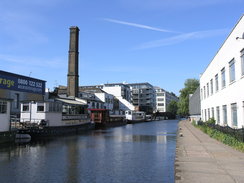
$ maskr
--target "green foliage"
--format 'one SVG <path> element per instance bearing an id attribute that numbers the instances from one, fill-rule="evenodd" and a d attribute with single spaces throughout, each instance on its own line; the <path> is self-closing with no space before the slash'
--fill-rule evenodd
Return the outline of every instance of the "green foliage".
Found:
<path id="1" fill-rule="evenodd" d="M 211 128 L 204 124 L 205 125 L 193 125 L 196 127 L 200 129 L 205 133 L 209 135 L 211 137 L 221 142 L 234 148 L 243 152 L 244 152 L 244 143 L 229 135 L 221 132 L 215 129 Z M 211 122 L 216 121 L 214 120 L 208 120 Z"/>
<path id="2" fill-rule="evenodd" d="M 195 79 L 187 79 L 184 84 L 185 86 L 184 88 L 180 90 L 180 95 L 178 105 L 178 114 L 184 116 L 188 115 L 189 113 L 189 95 L 194 93 L 195 91 L 199 86 L 199 80 Z"/>
<path id="3" fill-rule="evenodd" d="M 175 115 L 177 114 L 178 106 L 178 105 L 176 101 L 171 101 L 168 106 L 167 108 L 167 112 L 171 112 L 174 116 Z"/>
<path id="4" fill-rule="evenodd" d="M 215 125 L 216 122 L 214 118 L 210 118 L 209 120 L 204 123 L 211 125 Z"/>

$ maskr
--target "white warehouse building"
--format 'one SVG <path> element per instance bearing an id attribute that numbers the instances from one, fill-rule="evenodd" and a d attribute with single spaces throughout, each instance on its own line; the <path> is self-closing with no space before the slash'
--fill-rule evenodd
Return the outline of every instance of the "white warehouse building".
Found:
<path id="1" fill-rule="evenodd" d="M 244 124 L 244 17 L 243 15 L 227 38 L 213 59 L 204 72 L 200 77 L 200 84 L 201 106 L 201 117 L 204 122 L 211 118 L 215 119 L 217 124 L 225 126 L 227 125 L 233 128 L 241 128 Z"/>

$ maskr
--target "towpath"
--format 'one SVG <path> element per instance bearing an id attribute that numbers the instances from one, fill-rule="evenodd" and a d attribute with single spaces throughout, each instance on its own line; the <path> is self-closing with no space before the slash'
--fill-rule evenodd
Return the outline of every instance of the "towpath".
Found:
<path id="1" fill-rule="evenodd" d="M 198 129 L 191 125 L 190 122 L 185 120 L 179 123 L 179 128 L 177 138 L 177 142 L 175 164 L 175 182 L 178 183 L 244 183 L 244 153 L 237 151 L 232 148 L 221 143 L 216 140 L 211 138 Z"/>

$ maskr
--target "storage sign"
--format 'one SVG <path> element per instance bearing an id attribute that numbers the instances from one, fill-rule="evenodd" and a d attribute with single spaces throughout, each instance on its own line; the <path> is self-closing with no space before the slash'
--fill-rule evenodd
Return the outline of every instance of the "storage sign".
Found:
<path id="1" fill-rule="evenodd" d="M 16 91 L 33 93 L 45 95 L 45 81 L 32 78 L 15 74 L 6 72 L 0 70 L 0 88 L 11 90 L 15 90 Z"/>

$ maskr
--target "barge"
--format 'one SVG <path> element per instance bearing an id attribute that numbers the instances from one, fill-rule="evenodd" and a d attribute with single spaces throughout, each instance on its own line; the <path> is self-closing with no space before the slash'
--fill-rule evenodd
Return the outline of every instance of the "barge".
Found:
<path id="1" fill-rule="evenodd" d="M 126 125 L 127 123 L 124 115 L 110 115 L 108 109 L 89 109 L 91 117 L 91 119 L 94 123 L 96 128 L 104 128 L 120 126 Z"/>
<path id="2" fill-rule="evenodd" d="M 68 97 L 66 98 L 56 98 L 52 101 L 36 101 L 26 102 L 21 104 L 21 110 L 20 127 L 18 131 L 19 134 L 29 134 L 32 139 L 39 138 L 57 136 L 71 134 L 75 134 L 89 130 L 94 129 L 95 125 L 91 121 L 88 113 L 87 112 L 87 105 L 79 101 L 74 98 Z"/>

